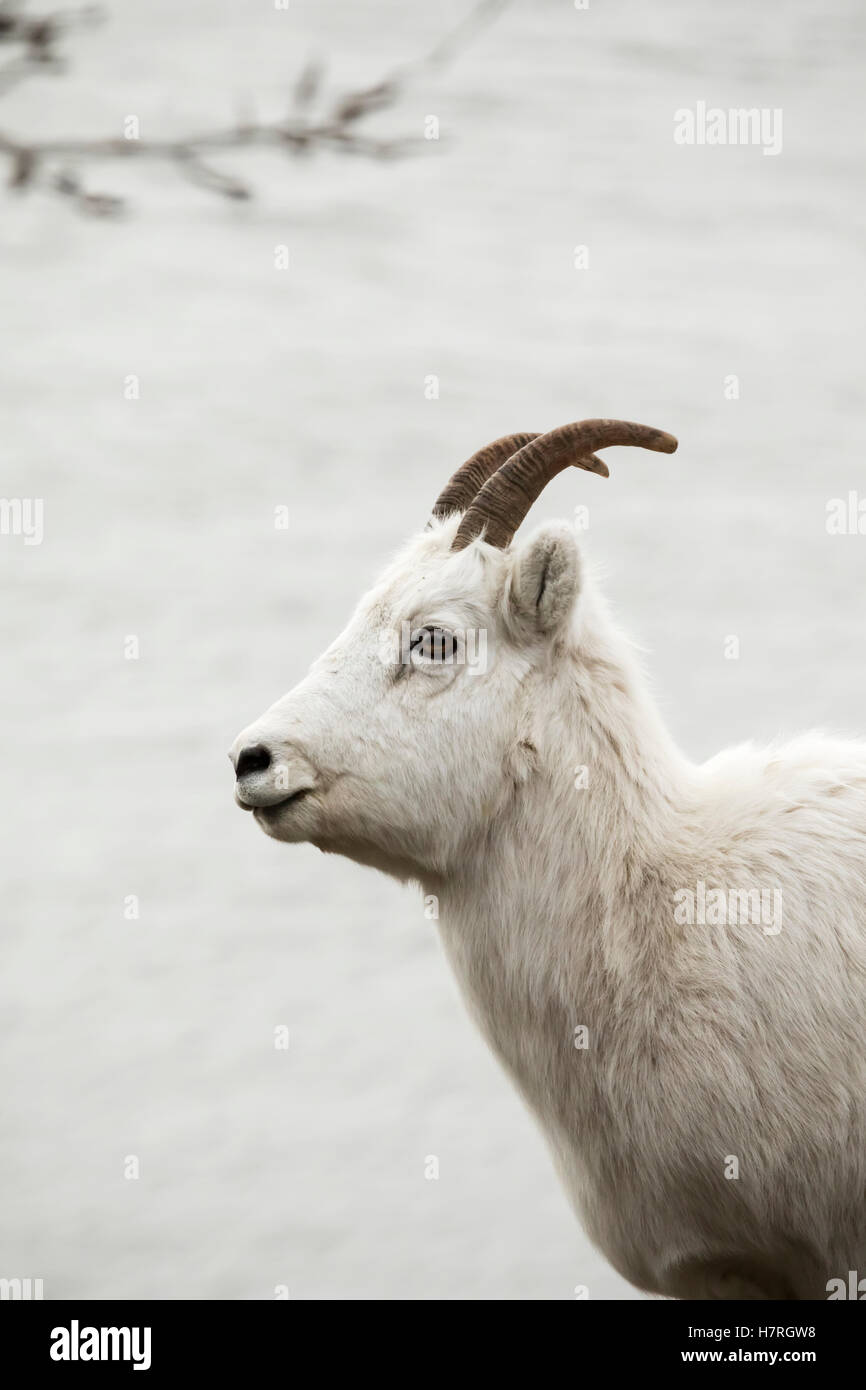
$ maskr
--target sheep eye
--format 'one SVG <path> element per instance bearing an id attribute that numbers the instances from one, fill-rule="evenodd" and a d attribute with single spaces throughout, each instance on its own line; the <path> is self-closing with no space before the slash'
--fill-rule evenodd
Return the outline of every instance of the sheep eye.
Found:
<path id="1" fill-rule="evenodd" d="M 458 644 L 454 635 L 443 629 L 432 627 L 426 627 L 413 632 L 410 644 L 410 649 L 414 657 L 421 660 L 433 662 L 443 662 L 452 660 L 456 654 Z"/>

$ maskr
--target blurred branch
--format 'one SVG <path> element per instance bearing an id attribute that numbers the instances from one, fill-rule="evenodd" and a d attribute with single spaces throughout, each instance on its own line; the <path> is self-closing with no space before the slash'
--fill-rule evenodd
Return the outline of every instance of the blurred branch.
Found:
<path id="1" fill-rule="evenodd" d="M 3 0 L 0 4 L 0 44 L 19 45 L 20 51 L 0 69 L 0 94 L 4 93 L 24 78 L 41 69 L 50 68 L 57 70 L 63 66 L 55 46 L 66 32 L 98 21 L 102 15 L 96 6 L 88 5 L 56 14 L 33 17 L 23 14 L 23 0 Z"/>
<path id="2" fill-rule="evenodd" d="M 254 194 L 247 182 L 214 166 L 210 156 L 243 148 L 268 147 L 298 156 L 321 146 L 374 159 L 393 158 L 428 145 L 421 136 L 379 137 L 365 134 L 357 128 L 366 117 L 396 105 L 409 76 L 425 68 L 439 68 L 452 61 L 471 39 L 506 7 L 510 0 L 479 0 L 466 17 L 422 58 L 406 64 L 369 87 L 348 91 L 336 98 L 327 114 L 316 118 L 311 114 L 324 86 L 324 67 L 319 61 L 307 63 L 294 85 L 291 113 L 281 121 L 263 123 L 245 117 L 230 127 L 168 140 L 146 140 L 122 137 L 94 139 L 72 138 L 24 140 L 0 131 L 0 155 L 6 154 L 9 164 L 8 187 L 23 191 L 40 184 L 73 201 L 80 211 L 97 216 L 114 216 L 125 208 L 123 200 L 109 194 L 87 192 L 73 166 L 79 161 L 121 158 L 153 159 L 172 163 L 191 183 L 231 200 L 247 200 Z M 103 18 L 94 5 L 34 18 L 23 14 L 24 0 L 0 0 L 0 45 L 16 46 L 19 51 L 0 68 L 0 96 L 38 72 L 65 70 L 57 45 L 67 32 Z"/>
<path id="3" fill-rule="evenodd" d="M 443 67 L 454 60 L 484 28 L 488 27 L 509 4 L 511 0 L 479 0 L 458 25 L 438 41 L 427 55 L 414 64 L 407 65 L 402 71 L 410 71 L 414 67 Z"/>

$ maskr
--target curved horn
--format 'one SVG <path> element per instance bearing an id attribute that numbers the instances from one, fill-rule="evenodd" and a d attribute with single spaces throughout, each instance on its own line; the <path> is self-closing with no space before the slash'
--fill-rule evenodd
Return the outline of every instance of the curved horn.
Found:
<path id="1" fill-rule="evenodd" d="M 501 549 L 506 548 L 534 502 L 551 479 L 570 465 L 608 476 L 607 464 L 592 455 L 591 451 L 613 445 L 631 445 L 672 454 L 677 448 L 677 438 L 658 429 L 631 422 L 603 419 L 592 419 L 563 426 L 528 441 L 486 481 L 464 515 L 451 546 L 453 550 L 462 550 L 483 531 L 487 542 Z"/>
<path id="2" fill-rule="evenodd" d="M 432 517 L 442 519 L 453 513 L 465 511 L 482 487 L 501 465 L 524 445 L 539 437 L 538 433 L 519 433 L 501 437 L 480 449 L 457 469 L 439 495 L 432 510 Z"/>
<path id="3" fill-rule="evenodd" d="M 506 461 L 526 444 L 541 437 L 538 433 L 518 433 L 501 437 L 479 450 L 458 468 L 439 495 L 432 510 L 431 517 L 442 519 L 452 514 L 465 511 L 474 500 L 485 483 Z M 604 467 L 601 460 L 593 459 L 594 463 L 601 466 L 598 471 L 602 471 Z"/>

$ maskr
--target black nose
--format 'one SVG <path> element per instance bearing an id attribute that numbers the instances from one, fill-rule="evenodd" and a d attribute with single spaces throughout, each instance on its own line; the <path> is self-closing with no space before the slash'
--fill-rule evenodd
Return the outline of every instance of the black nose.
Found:
<path id="1" fill-rule="evenodd" d="M 270 751 L 263 745 L 255 745 L 243 749 L 240 754 L 236 766 L 236 778 L 239 780 L 250 774 L 266 770 L 269 766 L 271 761 Z"/>

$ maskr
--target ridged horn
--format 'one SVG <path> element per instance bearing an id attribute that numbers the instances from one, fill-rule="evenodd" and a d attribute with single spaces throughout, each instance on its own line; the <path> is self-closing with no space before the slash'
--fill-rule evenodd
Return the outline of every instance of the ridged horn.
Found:
<path id="1" fill-rule="evenodd" d="M 517 433 L 501 437 L 480 449 L 461 465 L 451 477 L 439 495 L 432 510 L 432 517 L 442 519 L 456 512 L 464 512 L 493 473 L 516 452 L 526 444 L 539 437 L 537 433 Z"/>
<path id="2" fill-rule="evenodd" d="M 661 430 L 633 422 L 604 419 L 591 419 L 565 425 L 530 439 L 522 445 L 487 478 L 465 512 L 452 545 L 452 550 L 461 550 L 483 532 L 488 543 L 501 549 L 506 548 L 531 507 L 546 485 L 565 468 L 572 465 L 607 477 L 609 471 L 604 461 L 595 457 L 594 450 L 615 445 L 628 445 L 669 453 L 677 449 L 677 438 Z"/>

